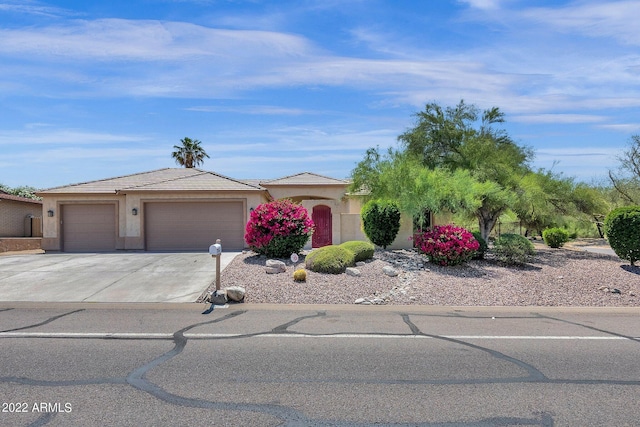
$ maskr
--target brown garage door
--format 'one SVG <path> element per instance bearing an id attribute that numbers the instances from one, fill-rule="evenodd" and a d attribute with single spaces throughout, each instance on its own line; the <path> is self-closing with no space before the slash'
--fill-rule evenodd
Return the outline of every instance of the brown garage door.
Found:
<path id="1" fill-rule="evenodd" d="M 144 204 L 146 250 L 188 250 L 205 251 L 218 239 L 222 240 L 223 250 L 238 250 L 244 247 L 244 219 L 242 202 L 150 202 Z"/>
<path id="2" fill-rule="evenodd" d="M 68 252 L 96 252 L 111 251 L 115 250 L 116 244 L 116 204 L 70 204 L 62 206 L 62 223 L 63 251 Z"/>

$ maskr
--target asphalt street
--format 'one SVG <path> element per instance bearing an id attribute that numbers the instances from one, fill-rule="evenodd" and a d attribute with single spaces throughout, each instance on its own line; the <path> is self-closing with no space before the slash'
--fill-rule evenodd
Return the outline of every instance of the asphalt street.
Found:
<path id="1" fill-rule="evenodd" d="M 91 426 L 96 425 L 144 426 L 174 425 L 283 426 L 637 426 L 640 389 L 640 317 L 637 309 L 479 308 L 234 305 L 205 314 L 203 304 L 70 304 L 0 303 L 0 343 L 3 358 L 0 367 L 1 425 Z"/>

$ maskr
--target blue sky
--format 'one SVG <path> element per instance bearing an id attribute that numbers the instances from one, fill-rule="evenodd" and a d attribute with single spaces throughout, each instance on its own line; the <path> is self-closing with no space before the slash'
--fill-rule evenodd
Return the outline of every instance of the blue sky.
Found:
<path id="1" fill-rule="evenodd" d="M 414 123 L 412 115 L 430 101 L 452 106 L 462 99 L 483 109 L 498 106 L 507 114 L 505 128 L 515 141 L 536 151 L 534 165 L 588 181 L 604 177 L 632 135 L 640 133 L 640 33 L 636 24 L 640 11 L 639 1 L 399 0 L 310 0 L 252 1 L 196 0 L 60 1 L 0 0 L 0 183 L 11 186 L 28 185 L 44 188 L 175 166 L 169 154 L 184 136 L 201 140 L 210 157 L 202 167 L 236 178 L 274 178 L 307 170 L 339 178 L 347 177 L 367 148 L 396 146 L 396 137 Z"/>

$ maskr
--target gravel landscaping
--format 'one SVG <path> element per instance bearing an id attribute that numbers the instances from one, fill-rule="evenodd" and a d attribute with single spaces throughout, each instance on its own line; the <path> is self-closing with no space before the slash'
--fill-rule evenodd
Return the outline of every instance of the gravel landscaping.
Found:
<path id="1" fill-rule="evenodd" d="M 246 289 L 245 303 L 307 304 L 379 304 L 402 305 L 481 306 L 640 306 L 640 267 L 633 267 L 616 257 L 581 251 L 578 247 L 555 249 L 536 243 L 536 255 L 534 261 L 522 267 L 509 267 L 501 265 L 489 257 L 485 260 L 474 260 L 463 266 L 445 267 L 430 264 L 425 257 L 412 250 L 377 250 L 373 259 L 358 267 L 360 276 L 322 274 L 308 271 L 306 282 L 298 283 L 292 277 L 294 269 L 304 267 L 304 256 L 295 264 L 286 259 L 287 272 L 278 274 L 265 274 L 266 258 L 249 251 L 238 256 L 221 272 L 222 287 L 241 286 Z M 393 278 L 383 272 L 383 266 L 392 266 L 399 274 Z"/>

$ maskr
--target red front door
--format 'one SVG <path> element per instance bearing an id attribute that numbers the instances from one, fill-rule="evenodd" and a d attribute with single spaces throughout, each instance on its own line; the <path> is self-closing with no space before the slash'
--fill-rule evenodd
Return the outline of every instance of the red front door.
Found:
<path id="1" fill-rule="evenodd" d="M 326 246 L 332 244 L 332 223 L 331 208 L 324 205 L 318 205 L 313 207 L 312 214 L 312 219 L 315 225 L 315 230 L 312 236 L 312 247 L 315 248 Z"/>

